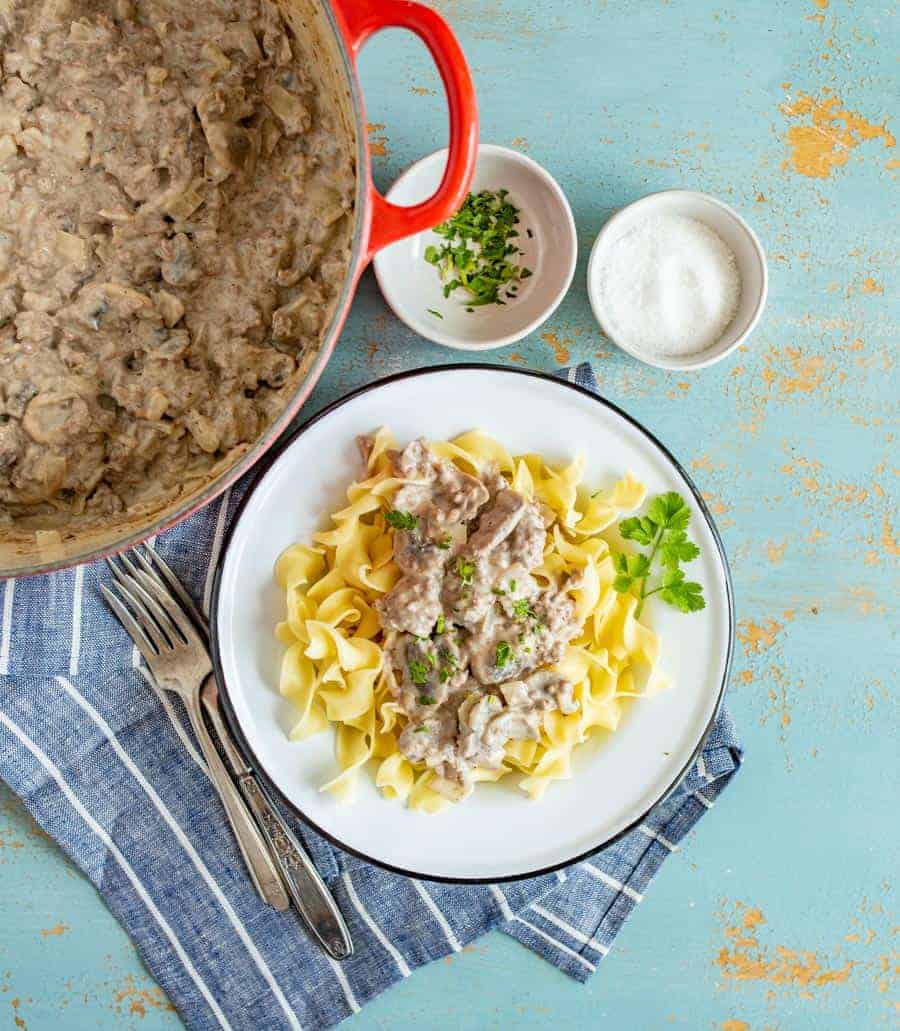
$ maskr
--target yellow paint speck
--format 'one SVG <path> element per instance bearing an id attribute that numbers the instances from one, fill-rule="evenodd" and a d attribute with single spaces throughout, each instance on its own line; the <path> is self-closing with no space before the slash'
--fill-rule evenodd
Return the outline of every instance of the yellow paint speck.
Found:
<path id="1" fill-rule="evenodd" d="M 816 953 L 806 950 L 798 950 L 782 945 L 761 945 L 756 935 L 757 925 L 765 921 L 758 909 L 747 910 L 738 902 L 735 907 L 734 922 L 723 929 L 729 944 L 719 949 L 714 962 L 726 982 L 754 981 L 765 982 L 771 985 L 794 987 L 801 990 L 799 995 L 812 998 L 810 989 L 847 982 L 855 964 L 848 960 L 843 966 L 830 969 L 824 966 Z M 747 923 L 747 914 L 754 914 L 751 923 Z"/>
<path id="2" fill-rule="evenodd" d="M 773 564 L 780 564 L 784 557 L 787 545 L 787 540 L 783 540 L 780 544 L 773 541 L 769 541 L 766 546 L 766 552 L 768 560 Z"/>
<path id="3" fill-rule="evenodd" d="M 834 169 L 846 165 L 852 151 L 864 142 L 880 138 L 887 149 L 896 146 L 896 139 L 884 124 L 873 123 L 861 114 L 845 107 L 839 96 L 824 88 L 818 98 L 800 91 L 793 103 L 781 104 L 781 112 L 790 119 L 809 118 L 809 123 L 791 125 L 785 135 L 790 152 L 782 167 L 812 178 L 828 179 Z"/>
<path id="4" fill-rule="evenodd" d="M 872 294 L 876 294 L 883 295 L 884 291 L 884 287 L 880 284 L 872 277 L 868 277 L 863 280 L 861 288 L 863 293 Z"/>
<path id="5" fill-rule="evenodd" d="M 715 515 L 723 515 L 729 511 L 730 506 L 723 501 L 717 498 L 709 492 L 702 492 L 701 496 L 707 504 L 711 512 Z"/>
<path id="6" fill-rule="evenodd" d="M 552 348 L 557 362 L 562 365 L 566 364 L 570 359 L 570 351 L 568 345 L 573 342 L 567 339 L 561 340 L 554 332 L 546 332 L 541 334 L 541 339 Z"/>
<path id="7" fill-rule="evenodd" d="M 69 926 L 63 923 L 59 923 L 51 928 L 41 930 L 40 933 L 43 938 L 60 936 L 69 930 Z"/>
<path id="8" fill-rule="evenodd" d="M 887 553 L 894 556 L 900 555 L 900 549 L 894 536 L 892 527 L 888 516 L 886 513 L 883 518 L 881 541 L 882 546 Z"/>
<path id="9" fill-rule="evenodd" d="M 21 1001 L 18 997 L 11 999 L 11 1005 L 14 1015 L 14 1025 L 21 1031 L 25 1031 L 27 1025 L 25 1021 L 21 1016 L 20 1011 Z"/>
<path id="10" fill-rule="evenodd" d="M 756 653 L 769 649 L 775 643 L 777 636 L 784 629 L 784 625 L 773 619 L 769 618 L 758 625 L 749 619 L 741 621 L 737 635 L 744 647 L 745 654 Z"/>

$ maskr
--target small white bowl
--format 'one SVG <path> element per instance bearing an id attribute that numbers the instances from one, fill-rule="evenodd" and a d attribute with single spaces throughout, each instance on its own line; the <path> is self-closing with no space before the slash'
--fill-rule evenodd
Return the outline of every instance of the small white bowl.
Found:
<path id="1" fill-rule="evenodd" d="M 540 326 L 558 306 L 571 284 L 577 260 L 576 229 L 570 206 L 559 184 L 535 161 L 515 151 L 497 145 L 480 144 L 471 191 L 508 189 L 509 199 L 520 211 L 517 242 L 522 252 L 515 260 L 533 273 L 518 284 L 518 295 L 504 305 L 487 305 L 467 311 L 462 289 L 444 299 L 441 279 L 435 267 L 424 260 L 425 247 L 445 241 L 430 231 L 407 237 L 380 251 L 374 258 L 374 271 L 384 298 L 397 317 L 418 334 L 434 342 L 466 351 L 484 351 L 516 342 Z M 442 177 L 448 151 L 442 149 L 413 164 L 396 182 L 386 196 L 390 202 L 404 206 L 421 202 L 434 192 Z M 440 312 L 440 317 L 429 313 L 429 309 Z"/>
<path id="2" fill-rule="evenodd" d="M 609 219 L 596 238 L 588 263 L 587 284 L 591 306 L 603 333 L 621 349 L 641 361 L 659 368 L 674 370 L 700 369 L 716 363 L 741 345 L 757 325 L 765 306 L 768 288 L 768 274 L 764 250 L 753 230 L 732 208 L 711 196 L 691 190 L 668 190 L 649 195 L 621 209 Z M 639 222 L 652 215 L 676 215 L 697 219 L 714 231 L 733 252 L 741 280 L 741 295 L 735 316 L 718 341 L 700 352 L 683 356 L 667 356 L 654 354 L 632 347 L 610 331 L 609 322 L 604 313 L 600 288 L 600 271 L 612 246 Z"/>

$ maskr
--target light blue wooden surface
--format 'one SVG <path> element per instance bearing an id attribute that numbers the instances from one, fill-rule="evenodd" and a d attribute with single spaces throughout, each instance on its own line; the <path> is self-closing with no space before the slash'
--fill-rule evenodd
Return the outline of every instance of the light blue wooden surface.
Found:
<path id="1" fill-rule="evenodd" d="M 747 744 L 746 768 L 678 855 L 669 861 L 592 982 L 580 988 L 511 941 L 494 934 L 464 954 L 420 972 L 347 1023 L 357 1031 L 379 1028 L 605 1027 L 634 1031 L 676 1027 L 744 1031 L 887 1027 L 897 1020 L 895 874 L 898 867 L 896 662 L 896 405 L 898 150 L 879 126 L 897 112 L 898 9 L 886 2 L 802 0 L 733 3 L 581 0 L 448 0 L 440 5 L 460 35 L 477 80 L 484 140 L 519 147 L 545 165 L 567 190 L 579 230 L 581 259 L 573 288 L 557 314 L 534 336 L 491 357 L 549 371 L 568 361 L 594 360 L 605 393 L 656 432 L 691 469 L 717 516 L 732 563 L 741 631 L 729 700 Z M 594 327 L 582 278 L 590 243 L 611 210 L 649 191 L 676 186 L 701 188 L 738 207 L 760 234 L 771 258 L 769 311 L 745 352 L 697 375 L 667 375 L 641 366 L 609 346 Z M 0 1027 L 174 1029 L 180 1024 L 93 890 L 34 826 L 9 794 L 0 792 Z M 443 143 L 446 123 L 437 77 L 417 44 L 390 32 L 368 46 L 362 63 L 377 149 L 376 174 L 384 186 L 411 160 Z M 334 360 L 317 390 L 311 408 L 394 370 L 454 360 L 457 355 L 414 339 L 384 308 L 370 275 L 365 276 Z"/>

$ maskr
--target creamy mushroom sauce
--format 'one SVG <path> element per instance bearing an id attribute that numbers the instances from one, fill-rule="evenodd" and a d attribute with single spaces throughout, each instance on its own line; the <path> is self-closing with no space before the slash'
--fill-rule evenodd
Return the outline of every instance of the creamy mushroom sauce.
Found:
<path id="1" fill-rule="evenodd" d="M 568 642 L 580 633 L 570 592 L 577 581 L 546 585 L 531 574 L 542 562 L 550 514 L 509 486 L 496 467 L 488 466 L 477 479 L 432 452 L 419 440 L 390 455 L 395 475 L 408 481 L 394 495 L 393 520 L 410 528 L 394 530 L 394 559 L 403 575 L 377 605 L 387 635 L 388 684 L 409 721 L 399 737 L 399 748 L 410 761 L 425 764 L 437 774 L 430 787 L 456 799 L 469 791 L 474 768 L 497 769 L 503 762 L 505 744 L 512 739 L 537 739 L 543 715 L 554 708 L 568 715 L 577 709 L 572 684 L 548 668 L 563 658 Z M 362 440 L 364 453 L 371 442 Z"/>
<path id="2" fill-rule="evenodd" d="M 0 521 L 96 513 L 101 517 L 176 491 L 190 479 L 203 478 L 237 448 L 256 439 L 283 408 L 305 352 L 318 343 L 347 272 L 355 175 L 347 134 L 312 74 L 313 64 L 269 0 L 9 0 L 0 7 Z"/>

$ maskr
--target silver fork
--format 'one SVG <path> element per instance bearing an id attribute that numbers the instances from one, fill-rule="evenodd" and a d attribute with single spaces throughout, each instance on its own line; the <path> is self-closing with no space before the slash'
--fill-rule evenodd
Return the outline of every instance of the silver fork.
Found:
<path id="1" fill-rule="evenodd" d="M 131 554 L 140 569 L 125 555 L 119 556 L 123 568 L 108 559 L 121 595 L 127 600 L 135 616 L 111 590 L 101 586 L 101 591 L 141 651 L 160 687 L 177 691 L 184 700 L 192 723 L 258 891 L 260 879 L 269 889 L 261 896 L 277 909 L 286 909 L 285 889 L 313 936 L 328 953 L 340 961 L 353 955 L 354 947 L 343 915 L 316 868 L 243 757 L 222 718 L 208 650 L 209 625 L 169 566 L 152 548 L 146 554 L 136 549 Z M 227 760 L 244 797 L 239 795 L 200 714 L 201 704 L 206 708 Z M 273 861 L 277 890 L 269 873 Z M 239 826 L 235 826 L 234 813 L 239 814 Z"/>
<path id="2" fill-rule="evenodd" d="M 101 584 L 101 593 L 144 657 L 159 688 L 177 693 L 184 702 L 192 728 L 205 758 L 212 782 L 219 794 L 254 885 L 263 900 L 278 911 L 286 910 L 291 905 L 284 884 L 257 825 L 227 772 L 202 716 L 200 690 L 212 670 L 209 654 L 192 622 L 158 580 L 135 566 L 124 554 L 118 563 L 106 560 L 116 580 L 115 590 Z"/>

